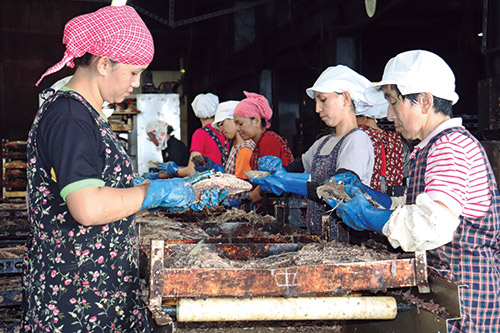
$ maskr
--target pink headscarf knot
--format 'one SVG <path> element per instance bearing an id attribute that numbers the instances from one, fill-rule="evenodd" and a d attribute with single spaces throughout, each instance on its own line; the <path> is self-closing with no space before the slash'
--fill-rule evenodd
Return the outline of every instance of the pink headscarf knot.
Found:
<path id="1" fill-rule="evenodd" d="M 243 92 L 247 98 L 244 99 L 239 102 L 234 110 L 234 114 L 249 118 L 258 117 L 265 119 L 266 123 L 266 129 L 270 127 L 269 119 L 271 119 L 273 112 L 271 108 L 267 99 L 262 95 L 245 91 Z"/>

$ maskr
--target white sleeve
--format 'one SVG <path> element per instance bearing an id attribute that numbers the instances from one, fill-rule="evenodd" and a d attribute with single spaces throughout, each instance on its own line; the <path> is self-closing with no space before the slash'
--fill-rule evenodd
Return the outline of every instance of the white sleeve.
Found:
<path id="1" fill-rule="evenodd" d="M 434 201 L 426 193 L 422 193 L 417 196 L 416 204 L 400 206 L 392 213 L 390 219 L 384 227 L 383 232 L 387 237 L 391 245 L 395 248 L 400 246 L 403 250 L 408 252 L 430 250 L 441 246 L 451 241 L 455 231 L 460 223 L 460 219 Z"/>

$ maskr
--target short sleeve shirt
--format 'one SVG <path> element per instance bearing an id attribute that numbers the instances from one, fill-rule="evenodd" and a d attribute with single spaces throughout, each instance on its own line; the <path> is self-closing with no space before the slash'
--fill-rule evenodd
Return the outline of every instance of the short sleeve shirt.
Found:
<path id="1" fill-rule="evenodd" d="M 259 157 L 270 156 L 275 156 L 280 157 L 283 166 L 285 167 L 289 165 L 291 161 L 288 160 L 286 154 L 284 150 L 281 142 L 275 137 L 271 135 L 264 135 L 258 143 L 259 149 Z"/>
<path id="2" fill-rule="evenodd" d="M 210 158 L 214 162 L 218 164 L 222 164 L 222 155 L 219 148 L 216 143 L 212 138 L 203 128 L 199 128 L 193 133 L 192 138 L 190 152 L 196 151 L 200 153 L 204 156 Z M 225 147 L 229 152 L 229 148 L 228 140 L 226 140 L 225 136 L 220 133 L 213 128 L 211 124 L 206 125 L 206 127 L 210 128 L 215 134 L 219 140 L 223 147 Z"/>
<path id="3" fill-rule="evenodd" d="M 61 196 L 65 199 L 66 195 L 78 189 L 97 186 L 103 186 L 104 182 L 101 178 L 105 163 L 105 148 L 100 134 L 91 115 L 83 104 L 73 99 L 67 98 L 60 98 L 49 106 L 40 123 L 38 134 L 40 158 L 47 172 L 51 172 L 56 179 Z"/>
<path id="4" fill-rule="evenodd" d="M 339 151 L 337 160 L 336 171 L 340 169 L 345 169 L 350 170 L 356 173 L 364 184 L 370 185 L 374 164 L 374 152 L 372 143 L 369 137 L 365 132 L 358 130 L 346 137 Z M 305 173 L 310 173 L 314 156 L 324 138 L 324 136 L 313 143 L 313 145 L 302 156 Z M 330 136 L 320 152 L 320 156 L 329 155 L 333 149 L 342 137 Z"/>

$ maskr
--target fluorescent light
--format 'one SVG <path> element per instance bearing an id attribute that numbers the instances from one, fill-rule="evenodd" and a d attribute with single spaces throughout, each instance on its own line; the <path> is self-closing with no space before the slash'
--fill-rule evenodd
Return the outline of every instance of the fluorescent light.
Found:
<path id="1" fill-rule="evenodd" d="M 126 5 L 127 0 L 112 0 L 111 5 L 112 6 L 119 6 Z"/>

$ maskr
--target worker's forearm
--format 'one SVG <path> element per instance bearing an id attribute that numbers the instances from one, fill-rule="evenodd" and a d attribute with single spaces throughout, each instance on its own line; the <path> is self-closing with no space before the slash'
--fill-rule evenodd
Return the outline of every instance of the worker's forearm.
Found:
<path id="1" fill-rule="evenodd" d="M 194 174 L 196 171 L 194 167 L 194 163 L 193 165 L 192 162 L 189 162 L 188 166 L 185 167 L 178 170 L 177 172 L 177 176 L 180 177 L 185 177 Z"/>
<path id="2" fill-rule="evenodd" d="M 195 167 L 195 165 L 192 159 L 194 156 L 198 155 L 202 156 L 201 153 L 200 153 L 196 151 L 192 151 L 190 154 L 189 161 L 187 166 L 178 170 L 177 172 L 177 176 L 180 177 L 184 177 L 189 176 L 195 173 L 196 172 Z"/>
<path id="3" fill-rule="evenodd" d="M 259 186 L 258 186 L 251 191 L 249 196 L 252 202 L 255 203 L 263 199 L 263 197 Z"/>
<path id="4" fill-rule="evenodd" d="M 149 185 L 140 185 L 132 188 L 93 187 L 80 190 L 70 193 L 66 198 L 66 202 L 69 210 L 74 219 L 79 223 L 86 226 L 95 225 L 100 225 L 114 222 L 138 212 L 141 208 L 143 202 Z"/>

